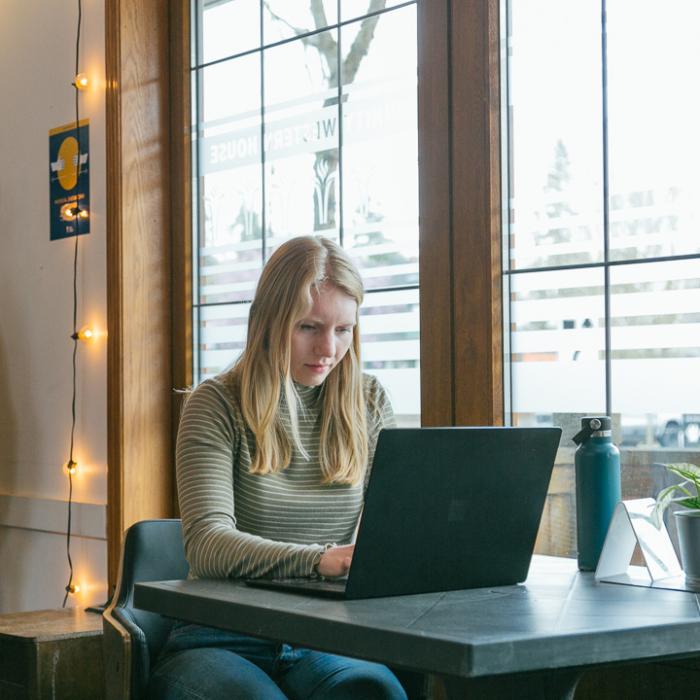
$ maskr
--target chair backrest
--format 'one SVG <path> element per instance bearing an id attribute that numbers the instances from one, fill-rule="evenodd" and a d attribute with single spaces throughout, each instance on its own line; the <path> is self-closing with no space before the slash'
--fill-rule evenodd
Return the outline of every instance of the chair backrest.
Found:
<path id="1" fill-rule="evenodd" d="M 139 700 L 144 697 L 151 666 L 159 654 L 173 624 L 173 620 L 133 607 L 134 583 L 148 581 L 186 578 L 189 569 L 184 552 L 181 523 L 178 519 L 166 520 L 146 520 L 135 523 L 125 533 L 119 578 L 113 598 L 104 615 L 105 660 L 107 697 L 129 698 Z"/>

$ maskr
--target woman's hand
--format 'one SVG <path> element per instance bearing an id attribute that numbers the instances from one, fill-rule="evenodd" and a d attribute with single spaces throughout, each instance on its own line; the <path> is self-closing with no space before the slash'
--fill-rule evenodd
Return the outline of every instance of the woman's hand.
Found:
<path id="1" fill-rule="evenodd" d="M 336 577 L 346 575 L 349 571 L 354 551 L 354 544 L 333 547 L 324 552 L 318 565 L 318 573 L 325 577 Z"/>

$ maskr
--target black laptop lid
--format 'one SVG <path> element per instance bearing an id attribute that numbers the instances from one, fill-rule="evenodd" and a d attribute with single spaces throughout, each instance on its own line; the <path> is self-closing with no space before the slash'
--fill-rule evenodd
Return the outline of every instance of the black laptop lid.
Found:
<path id="1" fill-rule="evenodd" d="M 512 584 L 523 581 L 527 575 L 561 432 L 560 428 L 447 427 L 442 428 L 386 429 L 380 432 L 346 591 L 347 599 Z"/>

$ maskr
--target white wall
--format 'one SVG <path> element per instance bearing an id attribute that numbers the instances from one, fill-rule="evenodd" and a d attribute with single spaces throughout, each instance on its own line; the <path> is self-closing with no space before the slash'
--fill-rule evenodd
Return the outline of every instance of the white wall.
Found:
<path id="1" fill-rule="evenodd" d="M 60 607 L 68 577 L 66 542 L 68 479 L 62 468 L 69 456 L 72 340 L 72 272 L 74 240 L 49 241 L 49 184 L 48 131 L 75 120 L 73 87 L 78 1 L 74 0 L 2 0 L 3 20 L 0 24 L 0 91 L 3 117 L 0 126 L 0 416 L 0 613 Z M 68 603 L 81 606 L 104 602 L 107 594 L 105 517 L 106 491 L 106 336 L 79 346 L 76 440 L 74 454 L 81 468 L 74 478 L 74 532 L 71 549 L 76 581 L 82 590 Z M 83 0 L 80 66 L 93 83 L 81 96 L 79 116 L 90 120 L 90 233 L 79 239 L 78 288 L 78 327 L 89 324 L 106 331 L 104 4 L 102 0 Z"/>

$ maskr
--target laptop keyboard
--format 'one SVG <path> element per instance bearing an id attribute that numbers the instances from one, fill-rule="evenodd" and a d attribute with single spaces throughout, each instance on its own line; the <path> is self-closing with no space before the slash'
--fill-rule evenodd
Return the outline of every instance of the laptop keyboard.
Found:
<path id="1" fill-rule="evenodd" d="M 347 577 L 342 577 L 337 579 L 316 579 L 294 578 L 256 579 L 246 579 L 245 583 L 252 586 L 266 588 L 282 589 L 292 591 L 324 593 L 343 596 L 347 583 Z"/>

